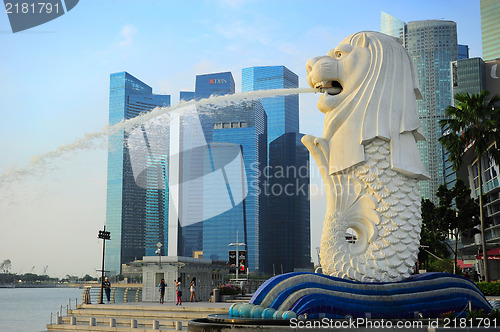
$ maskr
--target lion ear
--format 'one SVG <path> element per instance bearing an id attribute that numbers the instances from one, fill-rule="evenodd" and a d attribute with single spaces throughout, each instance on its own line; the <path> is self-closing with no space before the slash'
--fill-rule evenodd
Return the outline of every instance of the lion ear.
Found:
<path id="1" fill-rule="evenodd" d="M 368 42 L 367 38 L 366 33 L 361 33 L 356 40 L 356 46 L 364 47 L 364 48 L 368 47 Z"/>

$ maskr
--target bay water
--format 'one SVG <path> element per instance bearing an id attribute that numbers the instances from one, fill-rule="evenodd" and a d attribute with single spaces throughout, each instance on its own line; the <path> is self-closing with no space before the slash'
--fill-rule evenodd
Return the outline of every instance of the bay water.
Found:
<path id="1" fill-rule="evenodd" d="M 33 332 L 46 331 L 46 324 L 50 323 L 50 314 L 53 313 L 53 322 L 55 322 L 55 315 L 60 310 L 60 306 L 63 305 L 63 316 L 66 316 L 66 308 L 71 298 L 71 307 L 75 308 L 75 298 L 81 305 L 81 298 L 82 290 L 77 288 L 0 288 L 0 332 Z"/>

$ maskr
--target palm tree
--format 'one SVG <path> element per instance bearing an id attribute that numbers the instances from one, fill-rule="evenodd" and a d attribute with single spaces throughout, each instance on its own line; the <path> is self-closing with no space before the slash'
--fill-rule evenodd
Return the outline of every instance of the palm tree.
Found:
<path id="1" fill-rule="evenodd" d="M 453 163 L 453 170 L 457 171 L 462 163 L 462 158 L 467 149 L 473 149 L 477 156 L 479 187 L 479 198 L 480 214 L 481 236 L 483 256 L 483 265 L 485 273 L 485 281 L 489 283 L 489 278 L 487 266 L 487 254 L 485 238 L 485 225 L 483 213 L 482 186 L 483 181 L 482 162 L 482 157 L 490 153 L 494 158 L 497 164 L 500 164 L 500 154 L 498 150 L 494 148 L 488 151 L 489 146 L 495 142 L 500 142 L 500 132 L 498 129 L 500 125 L 500 109 L 494 107 L 496 102 L 500 101 L 500 96 L 494 95 L 488 100 L 489 91 L 482 91 L 478 94 L 458 93 L 455 96 L 455 106 L 449 106 L 446 110 L 447 119 L 440 120 L 441 128 L 447 132 L 438 140 L 449 151 L 449 156 L 448 160 Z"/>

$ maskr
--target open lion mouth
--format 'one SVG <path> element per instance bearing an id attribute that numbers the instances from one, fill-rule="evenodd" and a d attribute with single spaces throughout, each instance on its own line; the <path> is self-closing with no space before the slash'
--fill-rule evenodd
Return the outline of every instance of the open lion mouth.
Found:
<path id="1" fill-rule="evenodd" d="M 325 81 L 317 82 L 314 87 L 321 90 L 321 92 L 325 92 L 330 95 L 336 95 L 341 93 L 343 89 L 342 85 L 337 81 L 333 80 L 334 81 Z"/>

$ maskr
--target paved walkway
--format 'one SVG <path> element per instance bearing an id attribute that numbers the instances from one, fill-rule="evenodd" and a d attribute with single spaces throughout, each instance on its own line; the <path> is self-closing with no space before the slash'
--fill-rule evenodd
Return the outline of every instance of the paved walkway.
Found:
<path id="1" fill-rule="evenodd" d="M 229 309 L 233 303 L 219 302 L 212 303 L 207 301 L 192 302 L 186 301 L 188 302 L 182 302 L 182 306 L 176 306 L 175 302 L 166 302 L 162 304 L 155 302 L 134 302 L 122 303 L 100 304 L 91 304 L 94 306 L 100 306 L 104 307 L 113 305 L 114 306 L 127 306 L 131 307 L 135 306 L 146 307 L 153 307 L 157 308 L 166 307 L 181 307 L 189 309 L 190 308 L 205 308 L 209 307 L 218 308 L 225 308 Z M 84 305 L 84 309 L 87 305 Z"/>

